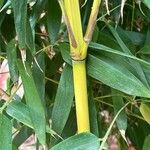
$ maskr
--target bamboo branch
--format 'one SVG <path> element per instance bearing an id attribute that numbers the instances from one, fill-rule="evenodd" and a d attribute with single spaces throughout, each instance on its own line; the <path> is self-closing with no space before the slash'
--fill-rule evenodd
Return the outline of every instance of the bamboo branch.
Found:
<path id="1" fill-rule="evenodd" d="M 89 43 L 91 41 L 94 30 L 96 23 L 97 16 L 99 11 L 99 7 L 101 3 L 101 0 L 94 0 L 91 13 L 90 16 L 87 28 L 84 38 L 85 42 Z"/>

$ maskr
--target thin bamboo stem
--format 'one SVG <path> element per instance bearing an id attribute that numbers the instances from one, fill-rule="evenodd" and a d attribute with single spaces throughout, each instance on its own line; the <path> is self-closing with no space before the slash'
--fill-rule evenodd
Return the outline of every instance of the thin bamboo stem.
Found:
<path id="1" fill-rule="evenodd" d="M 83 61 L 73 61 L 73 73 L 74 85 L 76 108 L 77 124 L 78 129 L 78 133 L 87 132 L 91 131 L 90 130 L 89 119 L 88 100 L 87 91 L 86 72 L 86 69 L 85 60 Z"/>

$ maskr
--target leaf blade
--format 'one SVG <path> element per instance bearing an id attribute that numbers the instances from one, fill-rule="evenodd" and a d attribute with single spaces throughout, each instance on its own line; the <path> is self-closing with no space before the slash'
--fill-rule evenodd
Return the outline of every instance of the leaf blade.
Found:
<path id="1" fill-rule="evenodd" d="M 12 148 L 12 125 L 10 120 L 4 115 L 0 113 L 0 149 L 3 150 L 3 149 L 6 150 L 11 150 Z"/>
<path id="2" fill-rule="evenodd" d="M 66 65 L 60 79 L 59 84 L 57 91 L 57 92 L 53 109 L 52 114 L 52 129 L 58 133 L 58 134 L 62 134 L 61 133 L 65 125 L 69 115 L 73 100 L 74 95 L 73 88 L 73 83 L 71 67 L 68 65 Z"/>
<path id="3" fill-rule="evenodd" d="M 34 126 L 35 132 L 37 135 L 41 144 L 45 145 L 46 141 L 45 133 L 46 127 L 46 122 L 44 108 L 39 95 L 35 85 L 33 77 L 31 71 L 28 64 L 26 67 L 27 69 L 26 71 L 21 61 L 18 61 L 18 67 L 21 77 L 25 93 L 25 95 L 26 101 L 28 106 L 31 111 L 30 112 L 31 119 Z"/>
<path id="4" fill-rule="evenodd" d="M 50 149 L 51 150 L 61 150 L 59 149 L 64 150 L 86 150 L 84 149 L 89 150 L 98 150 L 99 148 L 99 139 L 97 137 L 90 133 L 83 133 L 76 135 L 69 138 L 63 141 L 57 145 Z"/>

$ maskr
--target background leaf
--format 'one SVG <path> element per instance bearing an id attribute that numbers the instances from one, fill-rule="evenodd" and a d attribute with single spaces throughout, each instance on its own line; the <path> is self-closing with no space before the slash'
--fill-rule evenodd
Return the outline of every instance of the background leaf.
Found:
<path id="1" fill-rule="evenodd" d="M 143 148 L 142 150 L 149 150 L 150 146 L 150 135 L 148 135 L 145 139 L 144 143 Z"/>
<path id="2" fill-rule="evenodd" d="M 28 106 L 21 102 L 22 101 L 17 100 L 13 100 L 7 107 L 6 111 L 8 115 L 14 118 L 18 121 L 31 128 L 34 129 L 34 126 L 30 116 L 30 111 L 31 111 Z M 47 126 L 46 127 L 46 132 L 52 134 L 52 135 L 56 133 L 55 132 Z"/>
<path id="3" fill-rule="evenodd" d="M 16 62 L 17 58 L 17 52 L 15 44 L 16 44 L 15 40 L 12 40 L 7 46 L 7 52 L 8 62 L 10 74 L 11 78 L 14 84 L 17 80 L 18 82 L 18 76 L 19 78 L 18 74 L 18 71 Z"/>
<path id="4" fill-rule="evenodd" d="M 53 150 L 77 150 L 81 149 L 79 150 L 98 150 L 99 148 L 99 139 L 97 137 L 90 133 L 82 133 L 71 137 L 64 141 L 63 141 L 57 145 L 50 149 Z"/>
<path id="5" fill-rule="evenodd" d="M 144 4 L 150 9 L 150 4 L 149 0 L 143 0 Z"/>
<path id="6" fill-rule="evenodd" d="M 0 113 L 0 149 L 3 150 L 11 150 L 12 148 L 12 125 L 10 120 L 4 115 Z"/>
<path id="7" fill-rule="evenodd" d="M 120 132 L 123 137 L 124 139 L 125 137 L 125 135 L 127 127 L 127 116 L 125 110 L 123 110 L 119 115 L 116 120 L 117 125 Z M 115 116 L 119 110 L 125 105 L 123 99 L 123 97 L 121 96 L 119 96 L 120 95 L 119 92 L 113 89 L 112 90 L 112 95 L 117 95 L 119 95 L 118 96 L 112 96 L 113 103 L 114 109 L 114 110 Z"/>
<path id="8" fill-rule="evenodd" d="M 61 16 L 62 18 L 61 13 L 60 7 L 57 1 L 53 0 L 49 0 L 51 1 L 48 1 L 48 5 L 47 9 L 48 11 L 47 20 L 47 24 L 49 36 L 51 43 L 52 44 L 54 44 L 56 41 L 58 34 L 61 22 Z"/>
<path id="9" fill-rule="evenodd" d="M 35 84 L 34 81 L 31 71 L 28 65 L 27 66 L 26 65 L 27 69 L 26 71 L 22 63 L 19 60 L 18 65 L 18 67 L 21 77 L 23 83 L 23 87 L 24 87 L 26 101 L 28 106 L 31 111 L 30 112 L 31 119 L 34 126 L 35 131 L 38 137 L 40 142 L 44 145 L 45 145 L 46 139 L 45 134 L 46 122 L 44 108 L 41 100 L 39 95 Z"/>
<path id="10" fill-rule="evenodd" d="M 25 49 L 26 47 L 26 29 L 27 25 L 26 27 L 27 23 L 27 0 L 20 1 L 16 0 L 12 0 L 11 2 L 13 7 L 14 13 L 14 17 L 15 27 L 18 38 L 19 45 L 20 49 Z"/>
<path id="11" fill-rule="evenodd" d="M 52 129 L 58 133 L 59 134 L 61 134 L 64 128 L 68 118 L 71 108 L 71 107 L 73 103 L 73 98 L 74 96 L 73 87 L 72 70 L 70 66 L 66 64 L 66 65 L 61 76 L 57 91 L 53 108 L 52 113 Z"/>
<path id="12" fill-rule="evenodd" d="M 87 71 L 88 75 L 98 80 L 111 87 L 126 93 L 131 95 L 135 95 L 145 97 L 150 97 L 149 90 L 148 88 L 144 86 L 142 82 L 126 68 L 127 67 L 116 62 L 112 59 L 108 57 L 99 57 L 99 58 L 90 54 L 88 55 L 87 64 Z M 66 62 L 71 64 L 71 60 L 69 56 L 69 50 L 68 52 L 69 46 L 68 48 L 67 44 L 65 44 L 61 46 L 62 54 L 63 57 Z M 122 61 L 123 63 L 123 58 Z"/>
<path id="13" fill-rule="evenodd" d="M 145 102 L 141 103 L 140 107 L 140 111 L 146 121 L 150 124 L 150 115 L 149 117 L 150 111 L 150 103 L 143 103 Z"/>

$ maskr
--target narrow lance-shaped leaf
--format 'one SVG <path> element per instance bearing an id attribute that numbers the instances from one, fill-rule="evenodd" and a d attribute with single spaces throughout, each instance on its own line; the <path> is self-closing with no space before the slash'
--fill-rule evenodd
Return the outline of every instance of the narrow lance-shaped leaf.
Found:
<path id="1" fill-rule="evenodd" d="M 125 139 L 125 134 L 127 127 L 127 116 L 125 112 L 125 110 L 123 110 L 119 115 L 116 120 L 117 125 L 120 132 L 123 138 Z M 112 97 L 114 109 L 115 116 L 119 110 L 125 105 L 123 99 L 123 97 L 121 96 L 119 96 L 119 93 L 121 93 L 116 90 L 112 89 L 111 92 L 112 90 L 112 95 L 116 95 L 118 94 L 118 96 L 114 96 Z"/>
<path id="2" fill-rule="evenodd" d="M 47 1 L 43 0 L 37 0 L 35 5 L 33 7 L 30 19 L 31 27 L 33 30 L 35 26 L 38 21 L 38 20 L 40 17 L 40 16 L 42 13 L 44 9 L 46 4 L 47 4 Z"/>
<path id="3" fill-rule="evenodd" d="M 6 111 L 6 113 L 10 116 L 14 118 L 18 121 L 31 128 L 34 129 L 34 126 L 31 118 L 30 115 L 31 109 L 30 111 L 29 107 L 20 101 L 18 100 L 14 100 L 7 106 Z M 46 132 L 51 134 L 53 134 L 51 135 L 56 134 L 54 131 L 51 131 L 53 130 L 48 127 L 50 126 L 46 126 Z"/>
<path id="4" fill-rule="evenodd" d="M 26 33 L 25 37 L 26 35 L 25 42 L 31 53 L 32 54 L 36 53 L 35 52 L 35 45 L 33 35 L 33 29 L 31 27 L 29 20 L 27 20 L 26 25 Z"/>
<path id="5" fill-rule="evenodd" d="M 150 146 L 150 135 L 148 135 L 145 139 L 144 143 L 143 148 L 142 150 L 149 150 Z"/>
<path id="6" fill-rule="evenodd" d="M 30 115 L 30 111 L 27 105 L 23 104 L 22 102 L 17 100 L 13 100 L 7 107 L 6 109 L 6 113 L 10 116 L 14 118 L 18 121 L 31 128 L 34 128 L 33 125 Z"/>
<path id="7" fill-rule="evenodd" d="M 96 107 L 94 101 L 93 93 L 92 89 L 91 82 L 89 82 L 88 89 L 88 94 L 89 96 L 88 97 L 89 101 L 88 99 L 89 103 L 89 109 L 90 123 L 90 129 L 91 133 L 92 133 L 98 137 L 99 137 L 98 125 L 97 116 L 97 112 Z"/>
<path id="8" fill-rule="evenodd" d="M 52 113 L 52 129 L 58 133 L 59 134 L 61 134 L 63 130 L 69 115 L 73 101 L 74 94 L 73 89 L 72 68 L 68 65 L 66 65 L 61 76 L 56 96 Z"/>
<path id="9" fill-rule="evenodd" d="M 45 94 L 45 72 L 44 74 L 45 70 L 45 62 L 44 55 L 43 53 L 37 57 L 36 60 L 38 62 L 34 62 L 33 65 L 32 69 L 33 73 L 33 77 L 38 91 L 40 97 L 43 102 L 44 102 Z"/>
<path id="10" fill-rule="evenodd" d="M 143 0 L 143 2 L 150 10 L 150 1 L 148 0 Z"/>
<path id="11" fill-rule="evenodd" d="M 0 9 L 2 7 L 4 0 L 1 0 L 0 3 Z"/>
<path id="12" fill-rule="evenodd" d="M 103 59 L 103 60 L 97 58 L 91 55 L 89 55 L 88 68 L 88 74 L 94 78 L 101 81 L 107 85 L 131 95 L 134 95 L 146 97 L 150 97 L 149 90 L 150 92 L 150 90 L 145 87 L 141 81 L 137 78 L 128 70 L 123 66 L 119 64 L 114 63 L 112 60 L 107 60 Z"/>
<path id="13" fill-rule="evenodd" d="M 20 49 L 25 49 L 26 47 L 26 29 L 27 13 L 27 0 L 13 0 L 11 1 L 14 13 L 14 17 L 15 27 L 18 38 L 19 45 Z"/>
<path id="14" fill-rule="evenodd" d="M 7 49 L 7 54 L 9 69 L 11 78 L 14 83 L 18 80 L 18 71 L 16 63 L 17 57 L 16 47 L 15 44 L 15 40 L 13 40 L 9 43 L 8 43 L 7 47 L 6 51 Z"/>
<path id="15" fill-rule="evenodd" d="M 35 84 L 32 75 L 31 71 L 28 64 L 26 66 L 26 71 L 21 61 L 18 61 L 18 67 L 22 80 L 25 93 L 25 95 L 26 101 L 28 106 L 31 111 L 30 112 L 31 119 L 34 126 L 35 132 L 36 133 L 38 138 L 41 143 L 41 144 L 45 145 L 46 140 L 45 133 L 46 124 L 44 108 L 43 106 L 39 95 Z"/>
<path id="16" fill-rule="evenodd" d="M 58 1 L 54 0 L 49 0 L 48 3 L 48 8 L 47 6 L 48 11 L 47 20 L 47 24 L 49 36 L 51 42 L 53 45 L 56 41 L 58 34 L 61 23 L 61 11 L 59 6 Z"/>
<path id="17" fill-rule="evenodd" d="M 150 112 L 150 103 L 143 103 L 145 102 L 141 103 L 140 107 L 140 111 L 146 121 L 150 124 L 150 114 L 149 116 Z"/>
<path id="18" fill-rule="evenodd" d="M 146 67 L 150 68 L 150 63 L 144 60 L 129 54 L 122 52 L 120 52 L 120 51 L 106 46 L 101 44 L 91 42 L 89 46 L 89 47 L 94 49 L 94 50 L 98 52 L 102 51 L 114 54 L 120 56 L 128 58 L 133 60 L 137 62 L 138 62 Z"/>
<path id="19" fill-rule="evenodd" d="M 12 148 L 12 125 L 10 120 L 4 115 L 0 113 L 0 150 L 11 150 Z"/>
<path id="20" fill-rule="evenodd" d="M 83 133 L 76 135 L 69 138 L 63 141 L 52 148 L 49 150 L 98 150 L 99 148 L 100 143 L 98 138 L 94 135 L 90 133 Z"/>
<path id="21" fill-rule="evenodd" d="M 149 85 L 146 78 L 142 68 L 140 64 L 139 63 L 129 59 L 130 64 L 131 64 L 137 73 L 137 74 L 142 82 L 148 87 L 149 87 Z M 114 28 L 110 25 L 108 25 L 109 28 L 113 35 L 116 39 L 118 43 L 124 52 L 125 53 L 130 54 L 132 56 L 133 55 L 128 48 L 124 43 Z"/>
<path id="22" fill-rule="evenodd" d="M 145 87 L 140 80 L 133 75 L 126 67 L 120 64 L 115 63 L 113 60 L 106 58 L 98 58 L 92 55 L 88 55 L 87 68 L 87 74 L 96 79 L 113 88 L 117 89 L 130 95 L 133 95 L 145 97 L 150 97 L 150 90 Z M 63 58 L 67 63 L 71 64 L 71 60 L 69 54 L 69 49 L 68 44 L 65 44 L 61 45 L 62 54 Z"/>

